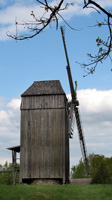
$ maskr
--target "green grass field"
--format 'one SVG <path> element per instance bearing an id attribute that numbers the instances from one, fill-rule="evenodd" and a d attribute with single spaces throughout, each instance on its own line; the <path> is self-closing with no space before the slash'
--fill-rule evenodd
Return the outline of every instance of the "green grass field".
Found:
<path id="1" fill-rule="evenodd" d="M 12 186 L 0 185 L 0 200 L 112 200 L 112 185 L 29 185 Z"/>

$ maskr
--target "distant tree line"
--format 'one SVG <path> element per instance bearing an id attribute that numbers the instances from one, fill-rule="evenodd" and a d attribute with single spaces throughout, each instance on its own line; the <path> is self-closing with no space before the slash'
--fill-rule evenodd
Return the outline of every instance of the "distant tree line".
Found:
<path id="1" fill-rule="evenodd" d="M 7 185 L 12 185 L 13 183 L 13 176 L 12 172 L 3 172 L 1 173 L 0 174 L 0 186 L 1 184 L 4 185 L 2 184 Z M 0 163 L 0 171 L 11 170 L 12 170 L 13 166 L 12 168 L 12 163 L 8 163 L 7 160 L 4 165 L 1 165 Z M 17 182 L 19 182 L 19 175 L 17 172 Z M 19 167 L 19 164 L 17 164 L 17 167 Z"/>
<path id="2" fill-rule="evenodd" d="M 71 178 L 85 178 L 90 177 L 92 178 L 92 182 L 90 183 L 97 184 L 112 184 L 112 157 L 109 158 L 104 156 L 105 155 L 100 155 L 90 154 L 88 157 L 89 167 L 90 175 L 88 176 L 83 162 L 82 159 L 80 159 L 79 164 L 75 166 L 74 165 L 71 169 Z"/>
<path id="3" fill-rule="evenodd" d="M 91 154 L 88 156 L 89 168 L 90 173 L 89 177 L 86 171 L 85 166 L 81 158 L 78 165 L 72 167 L 71 170 L 71 178 L 87 178 L 91 177 L 92 178 L 92 182 L 90 183 L 97 184 L 112 184 L 112 157 L 109 158 L 104 156 L 105 155 Z M 0 173 L 0 184 L 8 185 L 12 185 L 13 183 L 13 179 L 12 172 L 4 172 Z M 8 163 L 7 160 L 4 165 L 1 165 L 0 163 L 0 171 L 7 170 L 12 170 L 12 163 Z M 17 174 L 17 178 L 19 181 L 19 174 Z M 19 164 L 17 164 L 17 167 L 19 167 Z"/>

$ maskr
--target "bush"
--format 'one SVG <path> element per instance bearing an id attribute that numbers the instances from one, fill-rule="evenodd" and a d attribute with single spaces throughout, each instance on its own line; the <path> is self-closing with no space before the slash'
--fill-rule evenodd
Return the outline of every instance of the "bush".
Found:
<path id="1" fill-rule="evenodd" d="M 0 173 L 0 185 L 4 185 L 2 184 L 7 185 L 12 185 L 13 183 L 13 176 L 12 172 L 4 172 Z M 1 164 L 0 166 L 0 170 L 2 171 L 5 170 L 3 171 L 8 170 L 12 170 L 12 163 L 8 163 L 7 160 L 3 166 Z M 16 180 L 18 184 L 19 182 L 19 173 L 17 173 Z M 19 164 L 16 164 L 17 167 L 19 167 Z"/>
<path id="2" fill-rule="evenodd" d="M 111 182 L 110 174 L 109 173 L 104 163 L 101 163 L 96 172 L 93 176 L 92 179 L 92 183 L 99 184 L 110 184 Z"/>

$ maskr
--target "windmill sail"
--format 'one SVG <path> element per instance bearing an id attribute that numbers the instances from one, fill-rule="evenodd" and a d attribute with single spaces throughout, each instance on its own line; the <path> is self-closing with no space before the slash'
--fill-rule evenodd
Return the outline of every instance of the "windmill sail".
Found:
<path id="1" fill-rule="evenodd" d="M 67 63 L 67 70 L 69 82 L 71 93 L 72 100 L 71 101 L 71 105 L 69 107 L 69 135 L 71 139 L 73 137 L 74 121 L 74 117 L 75 115 L 77 127 L 78 131 L 80 144 L 82 153 L 83 160 L 88 174 L 89 174 L 89 170 L 88 163 L 86 147 L 85 143 L 84 136 L 81 123 L 78 107 L 79 105 L 79 103 L 77 99 L 76 88 L 77 90 L 77 83 L 76 86 L 75 91 L 74 88 L 70 67 L 67 51 L 66 46 L 64 35 L 63 27 L 60 27 L 63 41 L 65 52 Z"/>
<path id="2" fill-rule="evenodd" d="M 86 169 L 87 173 L 89 174 L 88 160 L 87 156 L 87 152 L 85 143 L 83 131 L 81 123 L 79 111 L 78 107 L 74 107 L 75 114 L 77 127 L 79 135 L 79 138 L 81 150 L 83 159 Z"/>
<path id="3" fill-rule="evenodd" d="M 70 104 L 69 111 L 68 119 L 69 123 L 68 131 L 69 137 L 69 138 L 73 138 L 73 135 L 75 123 L 75 117 L 74 108 L 74 104 Z"/>

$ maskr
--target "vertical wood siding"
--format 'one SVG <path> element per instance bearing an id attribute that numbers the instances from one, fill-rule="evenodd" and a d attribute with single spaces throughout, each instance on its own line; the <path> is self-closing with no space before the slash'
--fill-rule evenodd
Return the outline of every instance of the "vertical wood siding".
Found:
<path id="1" fill-rule="evenodd" d="M 30 96 L 22 98 L 21 109 L 21 146 L 20 167 L 21 179 L 32 178 L 46 178 L 51 179 L 62 178 L 65 183 L 69 173 L 69 145 L 66 121 L 66 108 L 65 95 L 48 95 L 46 96 Z"/>

